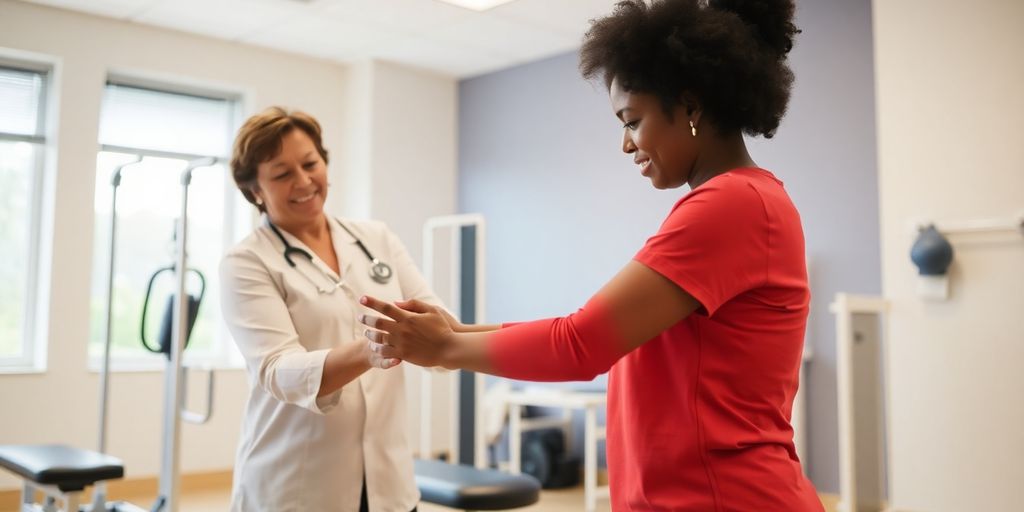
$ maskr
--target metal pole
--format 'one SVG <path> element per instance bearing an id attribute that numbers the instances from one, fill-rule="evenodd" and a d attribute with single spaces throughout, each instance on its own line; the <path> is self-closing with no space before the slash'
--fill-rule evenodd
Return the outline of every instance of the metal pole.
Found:
<path id="1" fill-rule="evenodd" d="M 100 385 L 100 403 L 98 443 L 98 451 L 106 454 L 106 442 L 109 392 L 110 356 L 112 340 L 112 311 L 114 287 L 117 223 L 117 196 L 123 169 L 140 162 L 143 157 L 136 155 L 134 160 L 117 166 L 111 176 L 112 197 L 111 203 L 109 259 L 106 293 L 106 305 L 104 329 L 104 346 L 101 366 Z M 104 510 L 106 497 L 106 482 L 100 481 L 95 485 L 93 497 L 93 510 Z"/>
<path id="2" fill-rule="evenodd" d="M 482 215 L 474 215 L 469 222 L 476 226 L 475 241 L 476 245 L 475 272 L 475 321 L 479 324 L 486 324 L 486 285 L 485 281 L 486 271 L 486 224 Z M 486 389 L 486 383 L 484 373 L 476 372 L 474 376 L 474 397 L 475 401 L 474 436 L 474 456 L 476 468 L 487 468 L 487 455 L 486 438 L 484 430 L 485 421 L 484 416 L 484 393 Z"/>
<path id="3" fill-rule="evenodd" d="M 427 220 L 424 227 L 424 271 L 428 284 L 433 288 L 433 231 L 441 227 L 460 227 L 471 226 L 475 227 L 475 286 L 474 323 L 485 323 L 486 260 L 485 256 L 486 240 L 485 220 L 481 214 L 458 214 L 453 215 L 433 217 Z M 477 371 L 473 376 L 474 431 L 473 436 L 473 465 L 479 468 L 487 468 L 487 451 L 486 436 L 484 430 L 483 393 L 486 388 L 485 376 Z M 458 449 L 458 439 L 461 434 L 458 430 L 458 422 L 455 422 L 456 436 L 453 440 L 453 451 Z M 461 405 L 459 401 L 459 386 L 457 380 L 455 385 L 456 407 L 456 415 Z M 457 379 L 461 372 L 453 372 Z M 459 461 L 457 454 L 453 461 Z"/>
<path id="4" fill-rule="evenodd" d="M 475 261 L 475 282 L 474 323 L 482 323 L 483 310 L 482 253 L 483 241 L 483 217 L 476 214 L 466 214 L 435 217 L 428 219 L 423 228 L 423 270 L 424 279 L 432 289 L 436 289 L 434 261 L 435 234 L 437 229 L 444 227 L 474 227 L 478 234 L 475 238 L 475 251 L 478 255 L 479 261 Z M 434 377 L 429 371 L 421 370 L 420 408 L 421 412 L 420 441 L 421 458 L 428 458 L 432 456 L 432 425 L 427 411 L 431 409 Z M 482 427 L 482 392 L 474 402 L 476 409 L 474 421 L 476 426 L 474 436 L 474 464 L 479 467 L 486 467 L 486 441 Z M 450 460 L 454 463 L 459 462 L 459 426 L 456 420 L 451 429 Z M 451 372 L 455 411 L 459 411 L 459 381 L 462 371 Z M 450 272 L 450 292 L 457 302 L 461 302 L 460 290 L 457 283 L 460 277 L 457 272 Z M 459 257 L 460 235 L 452 234 L 452 256 Z M 484 389 L 484 376 L 478 373 L 474 378 L 475 389 Z"/>
<path id="5" fill-rule="evenodd" d="M 177 228 L 176 266 L 175 271 L 177 286 L 173 312 L 171 353 L 165 373 L 165 386 L 163 447 L 160 482 L 160 495 L 153 509 L 171 512 L 178 512 L 178 494 L 180 471 L 179 453 L 180 449 L 181 402 L 182 390 L 182 358 L 187 332 L 187 297 L 186 292 L 187 272 L 188 194 L 192 173 L 195 169 L 212 165 L 217 161 L 214 157 L 190 161 L 181 175 L 182 196 L 179 222 Z"/>
<path id="6" fill-rule="evenodd" d="M 1011 233 L 1016 232 L 1024 235 L 1024 212 L 1017 217 L 1009 219 L 984 219 L 957 221 L 940 222 L 936 223 L 936 227 L 943 235 L 981 233 Z M 918 224 L 918 230 L 926 229 L 927 224 Z"/>
<path id="7" fill-rule="evenodd" d="M 419 413 L 420 421 L 419 444 L 419 458 L 426 460 L 431 459 L 433 455 L 432 444 L 432 413 L 433 377 L 430 371 L 424 368 L 419 368 L 420 380 L 420 398 Z M 423 252 L 422 256 L 423 262 L 423 277 L 433 291 L 434 287 L 434 230 L 428 224 L 423 227 Z"/>

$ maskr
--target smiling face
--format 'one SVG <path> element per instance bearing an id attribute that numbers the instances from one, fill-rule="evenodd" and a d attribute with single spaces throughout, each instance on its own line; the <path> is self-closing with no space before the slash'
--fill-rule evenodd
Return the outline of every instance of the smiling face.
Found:
<path id="1" fill-rule="evenodd" d="M 691 132 L 690 121 L 699 122 L 700 110 L 689 111 L 683 104 L 675 106 L 671 120 L 656 95 L 625 91 L 617 79 L 612 81 L 609 92 L 613 112 L 623 122 L 624 130 L 622 151 L 633 155 L 642 175 L 649 178 L 655 188 L 664 189 L 680 187 L 689 180 L 697 157 L 697 138 Z"/>
<path id="2" fill-rule="evenodd" d="M 282 137 L 280 151 L 270 159 L 259 163 L 257 170 L 257 187 L 254 193 L 263 203 L 271 222 L 288 230 L 300 229 L 304 226 L 311 225 L 321 219 L 327 191 L 327 168 L 313 141 L 303 130 L 297 128 L 290 131 Z"/>

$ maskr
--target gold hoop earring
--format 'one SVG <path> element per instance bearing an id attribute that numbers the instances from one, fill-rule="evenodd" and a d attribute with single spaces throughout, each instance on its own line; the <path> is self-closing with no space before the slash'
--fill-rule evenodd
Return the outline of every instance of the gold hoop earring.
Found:
<path id="1" fill-rule="evenodd" d="M 690 120 L 689 124 L 691 128 L 691 132 L 693 137 L 697 137 L 697 129 L 695 125 L 693 120 Z"/>

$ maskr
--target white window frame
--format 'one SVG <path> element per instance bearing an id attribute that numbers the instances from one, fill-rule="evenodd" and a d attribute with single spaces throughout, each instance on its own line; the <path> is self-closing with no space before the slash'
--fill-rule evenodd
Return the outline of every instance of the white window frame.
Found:
<path id="1" fill-rule="evenodd" d="M 159 93 L 187 95 L 233 102 L 232 123 L 226 140 L 233 140 L 235 131 L 240 125 L 247 107 L 249 94 L 231 87 L 183 81 L 178 77 L 172 77 L 143 72 L 125 71 L 111 71 L 107 76 L 106 84 L 150 90 Z M 189 352 L 185 353 L 185 366 L 190 368 L 213 369 L 245 369 L 244 361 L 236 350 L 232 350 L 232 338 L 223 322 L 218 322 L 214 351 L 211 355 L 198 357 Z M 111 354 L 110 369 L 115 372 L 143 372 L 162 371 L 165 367 L 165 360 L 151 353 L 141 356 L 118 356 Z M 230 157 L 226 155 L 204 155 L 99 144 L 97 152 L 113 152 L 146 156 L 192 160 L 215 158 L 218 164 L 227 164 Z M 226 186 L 224 197 L 225 211 L 224 224 L 233 228 L 236 224 L 235 214 L 240 196 L 232 186 Z M 101 357 L 89 356 L 88 365 L 89 371 L 98 372 L 101 368 Z M 222 237 L 225 251 L 234 242 L 231 230 L 227 228 Z M 209 296 L 205 300 L 218 300 L 218 297 Z M 92 277 L 105 279 L 106 275 Z M 251 220 L 255 223 L 255 215 Z"/>
<path id="2" fill-rule="evenodd" d="M 59 62 L 52 57 L 0 47 L 0 67 L 41 74 L 44 81 L 38 106 L 36 136 L 0 132 L 0 142 L 26 142 L 34 146 L 34 164 L 30 195 L 28 254 L 24 296 L 23 328 L 21 341 L 22 355 L 12 357 L 0 357 L 0 373 L 32 373 L 46 371 L 45 323 L 47 319 L 43 286 L 47 281 L 40 273 L 44 256 L 43 251 L 42 228 L 44 217 L 43 205 L 46 200 L 46 174 L 51 171 L 54 158 L 52 145 L 56 128 L 56 90 Z"/>

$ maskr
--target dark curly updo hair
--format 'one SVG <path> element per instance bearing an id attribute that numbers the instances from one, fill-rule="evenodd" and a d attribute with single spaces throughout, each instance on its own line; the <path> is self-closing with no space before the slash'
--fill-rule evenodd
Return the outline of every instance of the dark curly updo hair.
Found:
<path id="1" fill-rule="evenodd" d="M 724 134 L 738 130 L 750 135 L 773 136 L 786 110 L 794 76 L 787 63 L 787 55 L 793 47 L 794 36 L 800 32 L 793 23 L 795 8 L 792 0 L 626 0 L 618 3 L 612 15 L 592 21 L 581 50 L 580 69 L 586 79 L 602 77 L 608 87 L 615 78 L 625 91 L 654 94 L 660 99 L 668 115 L 689 95 L 701 105 L 711 124 Z"/>

